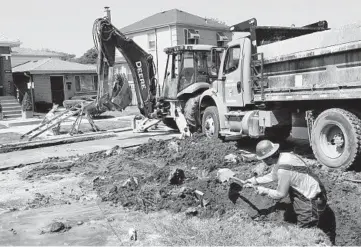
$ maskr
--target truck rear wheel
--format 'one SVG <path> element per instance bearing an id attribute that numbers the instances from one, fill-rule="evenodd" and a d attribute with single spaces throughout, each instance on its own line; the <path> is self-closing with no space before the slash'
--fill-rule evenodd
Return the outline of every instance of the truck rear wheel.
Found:
<path id="1" fill-rule="evenodd" d="M 354 114 L 345 110 L 337 108 L 333 108 L 322 112 L 316 119 L 312 130 L 311 143 L 314 154 L 318 161 L 324 165 L 333 168 L 340 168 L 347 169 L 357 162 L 361 156 L 361 120 Z"/>
<path id="2" fill-rule="evenodd" d="M 219 120 L 218 110 L 216 106 L 208 106 L 203 113 L 202 120 L 202 133 L 206 134 L 207 137 L 216 138 L 218 138 L 220 129 L 220 125 Z"/>

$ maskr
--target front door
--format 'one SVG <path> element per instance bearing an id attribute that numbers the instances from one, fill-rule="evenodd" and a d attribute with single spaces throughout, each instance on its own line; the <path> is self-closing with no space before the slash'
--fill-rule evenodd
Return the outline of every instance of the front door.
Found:
<path id="1" fill-rule="evenodd" d="M 241 76 L 241 70 L 242 65 L 240 64 L 241 58 L 241 49 L 240 45 L 236 45 L 228 48 L 226 52 L 226 55 L 223 67 L 223 74 L 226 78 L 225 84 L 224 101 L 227 106 L 243 106 L 244 104 L 243 100 L 243 96 Z"/>
<path id="2" fill-rule="evenodd" d="M 63 77 L 61 76 L 52 76 L 50 77 L 51 87 L 52 99 L 52 103 L 59 104 L 57 105 L 61 106 L 63 105 L 64 97 L 64 88 Z"/>

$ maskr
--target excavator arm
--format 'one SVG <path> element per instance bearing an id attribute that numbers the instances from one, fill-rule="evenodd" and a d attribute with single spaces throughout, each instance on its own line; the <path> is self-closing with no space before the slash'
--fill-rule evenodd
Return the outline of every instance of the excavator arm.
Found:
<path id="1" fill-rule="evenodd" d="M 96 19 L 93 28 L 93 34 L 95 46 L 98 50 L 98 77 L 99 75 L 98 101 L 107 94 L 109 95 L 114 106 L 118 110 L 125 107 L 116 103 L 127 97 L 130 98 L 127 94 L 131 93 L 127 80 L 124 78 L 117 78 L 111 92 L 104 90 L 104 83 L 111 82 L 112 75 L 109 72 L 108 67 L 113 68 L 115 61 L 115 49 L 118 49 L 128 63 L 134 81 L 134 85 L 136 94 L 138 107 L 142 115 L 148 118 L 154 112 L 156 103 L 157 81 L 155 77 L 156 72 L 152 56 L 146 52 L 131 39 L 129 39 L 115 27 L 111 23 L 107 17 Z"/>

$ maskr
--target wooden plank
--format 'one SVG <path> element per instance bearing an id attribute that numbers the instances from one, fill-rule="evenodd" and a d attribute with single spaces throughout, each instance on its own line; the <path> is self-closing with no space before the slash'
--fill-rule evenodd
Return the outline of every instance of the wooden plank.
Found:
<path id="1" fill-rule="evenodd" d="M 18 150 L 35 148 L 47 146 L 52 146 L 56 145 L 87 141 L 108 138 L 116 136 L 117 135 L 113 132 L 108 132 L 104 133 L 96 133 L 84 134 L 73 136 L 68 137 L 56 138 L 48 140 L 34 141 L 28 142 L 12 143 L 8 144 L 0 145 L 0 153 L 10 152 L 13 151 Z"/>

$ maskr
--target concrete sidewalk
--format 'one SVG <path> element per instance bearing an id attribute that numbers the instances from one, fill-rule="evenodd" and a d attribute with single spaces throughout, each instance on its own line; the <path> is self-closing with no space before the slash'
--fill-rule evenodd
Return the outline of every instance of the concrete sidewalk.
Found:
<path id="1" fill-rule="evenodd" d="M 146 133 L 134 133 L 131 131 L 121 132 L 115 137 L 105 139 L 60 145 L 33 149 L 23 150 L 0 154 L 0 170 L 3 170 L 23 165 L 39 162 L 47 158 L 54 157 L 64 157 L 76 155 L 81 155 L 85 154 L 109 149 L 117 145 L 121 147 L 126 147 L 139 145 L 147 142 L 149 138 L 158 139 L 170 139 L 174 137 L 178 137 L 180 133 L 175 133 L 171 131 L 163 130 L 159 130 L 157 131 L 153 131 Z"/>

